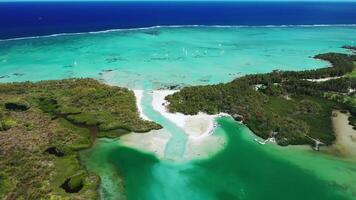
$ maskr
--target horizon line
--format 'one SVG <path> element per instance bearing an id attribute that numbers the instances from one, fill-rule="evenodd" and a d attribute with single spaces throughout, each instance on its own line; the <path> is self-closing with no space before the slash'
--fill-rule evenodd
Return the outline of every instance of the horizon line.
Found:
<path id="1" fill-rule="evenodd" d="M 0 3 L 6 2 L 5 3 L 27 2 L 49 2 L 47 3 L 54 2 L 74 2 L 72 3 L 79 2 L 175 2 L 173 3 L 180 2 L 217 2 L 215 3 L 224 2 L 264 2 L 268 3 L 268 2 L 289 3 L 293 3 L 297 2 L 306 3 L 317 3 L 315 2 L 324 3 L 348 3 L 353 2 L 351 3 L 356 3 L 356 0 L 0 0 Z"/>

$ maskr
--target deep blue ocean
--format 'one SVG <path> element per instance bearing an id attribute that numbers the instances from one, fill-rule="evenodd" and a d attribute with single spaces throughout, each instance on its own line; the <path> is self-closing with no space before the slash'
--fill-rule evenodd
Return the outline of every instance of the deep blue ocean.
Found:
<path id="1" fill-rule="evenodd" d="M 21 37 L 46 35 L 60 33 L 66 33 L 96 31 L 112 29 L 121 29 L 147 27 L 161 25 L 241 25 L 246 26 L 281 25 L 304 25 L 327 24 L 356 24 L 356 2 L 352 3 L 342 2 L 335 3 L 319 2 L 290 2 L 286 3 L 276 2 L 169 2 L 56 2 L 28 2 L 26 3 L 0 3 L 0 39 L 16 38 Z"/>

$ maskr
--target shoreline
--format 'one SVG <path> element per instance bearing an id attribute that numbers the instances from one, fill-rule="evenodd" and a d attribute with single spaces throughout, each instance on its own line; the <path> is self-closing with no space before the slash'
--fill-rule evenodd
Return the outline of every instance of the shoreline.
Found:
<path id="1" fill-rule="evenodd" d="M 217 117 L 231 116 L 225 113 L 222 113 L 214 115 L 210 115 L 201 112 L 196 115 L 185 115 L 181 113 L 170 113 L 167 108 L 168 103 L 165 99 L 165 97 L 179 91 L 180 90 L 154 90 L 151 92 L 152 98 L 152 108 L 180 128 L 184 130 L 188 139 L 186 146 L 186 151 L 183 156 L 184 159 L 202 158 L 203 155 L 211 155 L 211 153 L 216 152 L 223 147 L 224 140 L 214 136 L 212 133 L 216 127 L 215 121 Z M 336 110 L 333 111 L 332 121 L 336 137 L 335 143 L 327 147 L 321 147 L 321 152 L 323 152 L 340 156 L 356 156 L 356 132 L 349 123 L 348 119 L 349 115 Z M 151 131 L 146 139 L 146 143 L 140 141 L 140 138 L 136 138 L 135 132 L 132 136 L 126 136 L 124 140 L 131 146 L 152 152 L 158 155 L 159 158 L 164 158 L 164 150 L 171 136 L 167 131 L 163 131 L 161 134 Z M 146 116 L 144 115 L 142 106 L 140 102 L 143 94 L 143 90 L 133 90 L 137 99 L 137 104 L 140 114 L 144 119 L 151 120 Z M 292 145 L 295 146 L 303 146 L 304 149 L 308 145 Z M 139 142 L 136 145 L 134 141 Z M 130 142 L 126 140 L 134 140 Z M 211 145 L 211 149 L 207 148 Z"/>
<path id="2" fill-rule="evenodd" d="M 220 135 L 211 134 L 217 126 L 215 119 L 221 116 L 230 116 L 223 113 L 215 115 L 209 115 L 204 113 L 200 113 L 197 115 L 185 115 L 181 113 L 170 113 L 166 107 L 167 103 L 165 97 L 178 91 L 179 90 L 154 90 L 148 94 L 153 96 L 152 97 L 151 107 L 156 111 L 165 118 L 183 130 L 186 135 L 187 139 L 185 147 L 185 151 L 181 158 L 180 158 L 175 161 L 187 161 L 195 159 L 203 159 L 215 154 L 221 150 L 226 143 L 226 138 Z M 172 138 L 172 135 L 164 128 L 160 130 L 154 130 L 147 133 L 134 133 L 134 132 L 121 136 L 120 139 L 123 143 L 126 146 L 142 150 L 156 155 L 159 159 L 163 160 L 167 159 L 165 152 L 167 145 Z M 142 104 L 141 104 L 144 93 L 144 90 L 133 90 L 135 95 L 138 111 L 143 119 L 150 120 L 144 113 Z"/>
<path id="3" fill-rule="evenodd" d="M 214 115 L 210 115 L 201 112 L 196 115 L 185 115 L 181 113 L 172 113 L 168 111 L 167 107 L 168 103 L 165 99 L 166 95 L 167 96 L 179 91 L 177 90 L 154 90 L 152 93 L 153 98 L 152 103 L 153 109 L 160 113 L 160 114 L 173 123 L 184 130 L 188 138 L 193 139 L 200 139 L 210 135 L 216 126 L 215 122 L 215 118 L 223 116 L 229 116 L 228 114 L 222 113 Z"/>
<path id="4" fill-rule="evenodd" d="M 348 116 L 349 118 L 349 113 L 342 113 L 342 112 L 338 110 L 334 110 L 333 112 L 332 121 L 334 128 L 336 139 L 333 145 L 329 147 L 326 151 L 337 155 L 345 156 L 349 156 L 356 157 L 356 132 L 353 128 L 349 123 Z"/>
<path id="5" fill-rule="evenodd" d="M 156 90 L 152 92 L 153 99 L 152 102 L 153 109 L 160 113 L 164 117 L 173 123 L 177 126 L 183 129 L 186 135 L 187 139 L 184 155 L 182 157 L 182 161 L 187 161 L 197 159 L 204 159 L 216 154 L 222 150 L 227 142 L 225 136 L 212 134 L 217 127 L 216 120 L 217 117 L 226 116 L 231 116 L 224 113 L 213 115 L 209 115 L 201 112 L 196 115 L 185 115 L 181 113 L 170 113 L 167 108 L 167 102 L 165 99 L 166 96 L 177 92 L 177 90 Z"/>
<path id="6" fill-rule="evenodd" d="M 133 90 L 134 94 L 136 98 L 136 104 L 139 114 L 140 117 L 145 120 L 151 120 L 144 114 L 142 105 L 141 104 L 143 96 L 144 91 L 142 90 Z"/>

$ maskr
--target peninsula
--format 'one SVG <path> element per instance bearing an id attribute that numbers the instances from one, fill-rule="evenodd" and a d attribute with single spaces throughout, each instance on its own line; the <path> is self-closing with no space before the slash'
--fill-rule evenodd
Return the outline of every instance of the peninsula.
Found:
<path id="1" fill-rule="evenodd" d="M 320 141 L 328 146 L 335 140 L 335 136 L 331 118 L 333 110 L 342 110 L 350 113 L 349 122 L 355 129 L 356 125 L 356 79 L 355 74 L 356 64 L 356 56 L 352 50 L 355 47 L 345 46 L 344 48 L 350 49 L 351 54 L 329 53 L 316 55 L 314 59 L 321 59 L 330 62 L 332 66 L 315 70 L 297 71 L 281 71 L 277 70 L 266 74 L 259 74 L 247 75 L 236 79 L 229 83 L 204 86 L 194 86 L 184 88 L 178 92 L 166 97 L 169 103 L 168 107 L 171 112 L 179 112 L 192 115 L 202 112 L 210 114 L 216 114 L 221 112 L 229 114 L 239 121 L 244 123 L 257 135 L 265 139 L 273 136 L 279 145 L 313 144 L 315 140 Z"/>

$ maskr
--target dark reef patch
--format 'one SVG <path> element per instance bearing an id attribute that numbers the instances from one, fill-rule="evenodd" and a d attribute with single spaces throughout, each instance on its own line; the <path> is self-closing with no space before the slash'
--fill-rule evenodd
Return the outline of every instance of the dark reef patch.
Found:
<path id="1" fill-rule="evenodd" d="M 114 71 L 116 69 L 105 69 L 107 70 L 102 70 L 102 72 L 106 73 Z"/>
<path id="2" fill-rule="evenodd" d="M 2 75 L 4 76 L 0 76 L 0 79 L 9 78 L 11 76 L 7 75 Z"/>
<path id="3" fill-rule="evenodd" d="M 13 73 L 14 76 L 23 76 L 25 74 L 23 73 Z"/>

